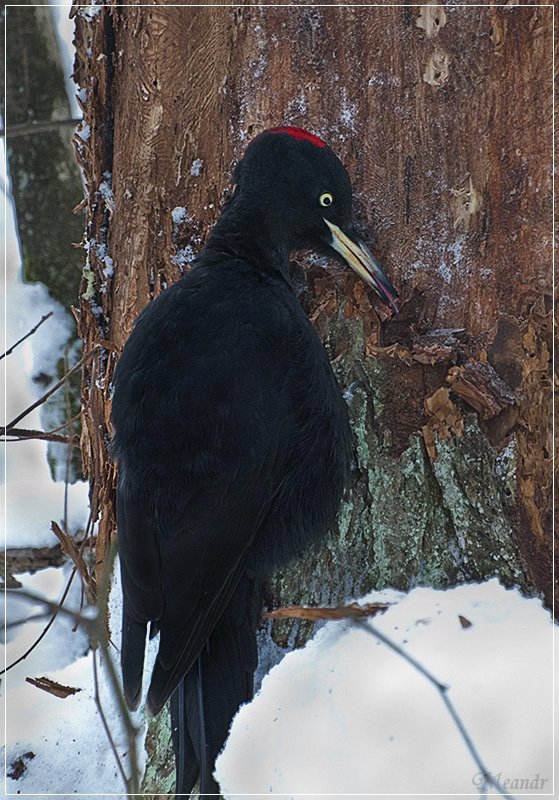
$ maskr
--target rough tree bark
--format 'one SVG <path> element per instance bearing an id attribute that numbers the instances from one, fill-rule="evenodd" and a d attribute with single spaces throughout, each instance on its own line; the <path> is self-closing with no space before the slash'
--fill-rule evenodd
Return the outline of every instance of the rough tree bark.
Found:
<path id="1" fill-rule="evenodd" d="M 85 373 L 83 453 L 100 522 L 98 562 L 102 564 L 106 543 L 115 535 L 113 505 L 114 469 L 108 458 L 110 386 L 114 365 L 139 310 L 180 276 L 202 243 L 226 194 L 231 168 L 249 138 L 270 124 L 289 123 L 310 128 L 329 142 L 352 174 L 358 218 L 364 233 L 402 295 L 401 314 L 390 320 L 351 272 L 303 254 L 293 260 L 292 273 L 305 307 L 327 347 L 341 384 L 348 389 L 358 460 L 353 491 L 339 514 L 339 527 L 324 549 L 270 582 L 269 602 L 335 602 L 374 587 L 427 583 L 438 587 L 494 575 L 551 599 L 551 381 L 552 113 L 552 8 L 548 7 L 288 7 L 128 7 L 102 6 L 96 15 L 77 12 L 77 82 L 89 93 L 84 114 L 92 136 L 75 141 L 87 182 L 87 277 L 82 286 L 80 327 L 86 350 L 101 344 L 99 355 Z M 274 625 L 276 642 L 301 642 L 309 628 L 281 622 Z"/>

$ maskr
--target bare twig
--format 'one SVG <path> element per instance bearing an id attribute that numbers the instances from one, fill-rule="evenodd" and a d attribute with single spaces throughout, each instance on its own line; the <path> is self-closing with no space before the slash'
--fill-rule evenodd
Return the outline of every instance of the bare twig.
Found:
<path id="1" fill-rule="evenodd" d="M 5 426 L 0 428 L 0 436 L 4 436 L 9 435 L 11 431 L 19 421 L 25 417 L 35 409 L 41 405 L 64 384 L 68 379 L 100 350 L 100 346 L 96 345 L 90 352 L 85 355 L 58 381 L 44 394 L 36 401 L 28 407 Z"/>
<path id="2" fill-rule="evenodd" d="M 62 608 L 77 570 L 74 566 L 58 604 L 48 602 L 48 605 L 52 612 L 52 615 L 47 624 L 39 636 L 21 656 L 0 671 L 0 675 L 4 674 L 26 659 L 30 654 L 39 644 L 49 631 Z M 6 592 L 17 592 L 17 596 L 39 601 L 47 606 L 47 601 L 39 596 L 35 596 L 21 589 L 6 589 Z"/>
<path id="3" fill-rule="evenodd" d="M 347 606 L 331 607 L 315 607 L 293 606 L 284 607 L 269 611 L 264 612 L 262 616 L 266 619 L 279 619 L 292 618 L 309 620 L 313 621 L 320 620 L 337 620 L 351 618 L 370 617 L 387 610 L 390 604 L 382 603 L 376 603 L 364 605 L 360 605 L 355 602 Z"/>
<path id="4" fill-rule="evenodd" d="M 70 475 L 72 454 L 72 449 L 69 445 L 66 449 L 65 477 L 64 486 L 63 524 L 65 533 L 68 531 L 68 491 Z M 66 408 L 66 418 L 69 419 L 71 415 L 70 405 L 69 385 L 67 381 L 64 384 L 64 396 Z M 65 371 L 68 372 L 68 349 L 66 347 L 64 359 Z M 82 580 L 86 580 L 84 576 L 87 572 L 84 573 L 80 572 Z M 73 432 L 70 425 L 69 435 L 71 436 Z M 80 571 L 79 566 L 77 571 Z M 69 538 L 66 533 L 67 539 Z"/>
<path id="5" fill-rule="evenodd" d="M 98 712 L 107 738 L 117 765 L 119 771 L 126 787 L 129 788 L 129 782 L 120 757 L 104 712 L 100 696 L 98 676 L 97 657 L 97 646 L 92 647 L 92 655 L 94 686 L 94 696 L 96 707 Z"/>
<path id="6" fill-rule="evenodd" d="M 41 595 L 26 589 L 21 589 L 6 589 L 7 596 L 13 595 L 19 599 L 25 599 L 31 602 L 43 605 L 50 612 L 56 612 L 77 622 L 81 625 L 91 634 L 91 627 L 95 622 L 95 617 L 86 614 L 82 614 L 74 610 L 59 606 L 61 602 L 51 601 Z M 8 669 L 12 668 L 13 664 L 8 667 Z"/>
<path id="7" fill-rule="evenodd" d="M 72 537 L 67 534 L 55 521 L 51 521 L 51 530 L 59 541 L 63 552 L 73 563 L 88 591 L 87 593 L 91 603 L 95 602 L 95 592 L 96 590 L 94 577 L 90 574 L 83 558 L 83 546 L 78 548 Z"/>
<path id="8" fill-rule="evenodd" d="M 484 787 L 492 786 L 506 800 L 514 800 L 513 795 L 509 794 L 500 784 L 497 778 L 489 772 L 477 750 L 470 735 L 467 731 L 463 722 L 448 695 L 449 687 L 437 680 L 434 675 L 404 649 L 381 631 L 373 624 L 365 621 L 358 616 L 352 615 L 353 622 L 365 632 L 381 641 L 421 673 L 439 692 L 448 711 L 479 770 L 484 780 Z"/>
<path id="9" fill-rule="evenodd" d="M 77 567 L 74 567 L 69 577 L 68 581 L 61 597 L 58 603 L 48 603 L 49 607 L 52 611 L 52 615 L 46 626 L 38 637 L 22 655 L 4 669 L 0 670 L 0 675 L 7 672 L 27 658 L 30 654 L 39 644 L 46 635 L 60 612 L 64 611 L 63 606 L 72 584 L 74 578 L 77 571 Z M 79 553 L 82 556 L 86 545 L 90 540 L 90 536 L 93 523 L 91 512 L 90 512 L 87 523 L 84 538 L 80 544 Z M 7 589 L 7 591 L 13 591 L 17 592 L 19 597 L 27 597 L 32 599 L 32 596 L 27 592 L 21 589 Z M 48 604 L 42 597 L 38 596 L 35 598 L 44 605 Z"/>
<path id="10" fill-rule="evenodd" d="M 14 620 L 10 622 L 5 622 L 6 629 L 10 629 L 15 628 L 21 625 L 26 625 L 31 622 L 41 621 L 47 618 L 49 615 L 48 610 L 29 617 L 22 619 Z M 12 588 L 11 586 L 6 588 Z"/>
<path id="11" fill-rule="evenodd" d="M 76 434 L 72 434 L 72 425 L 81 418 L 82 410 L 58 426 L 47 431 L 41 431 L 18 428 L 11 428 L 9 436 L 14 437 L 3 441 L 23 441 L 31 439 L 37 439 L 66 444 L 71 444 L 76 447 L 79 446 L 79 436 Z M 66 428 L 70 428 L 70 435 L 58 435 L 58 432 Z"/>
<path id="12" fill-rule="evenodd" d="M 75 127 L 83 120 L 80 118 L 67 118 L 69 119 L 36 121 L 11 125 L 4 129 L 0 129 L 0 137 L 5 137 L 8 139 L 56 130 L 67 127 Z"/>
<path id="13" fill-rule="evenodd" d="M 8 434 L 5 434 L 1 441 L 8 442 L 12 442 L 34 440 L 40 440 L 57 443 L 70 445 L 73 447 L 79 447 L 79 439 L 76 435 L 68 436 L 46 431 L 40 431 L 28 429 L 15 428 L 11 428 Z M 6 438 L 7 435 L 11 438 Z"/>
<path id="14" fill-rule="evenodd" d="M 48 319 L 52 316 L 54 312 L 50 311 L 49 313 L 45 314 L 37 324 L 26 334 L 7 350 L 2 354 L 0 354 L 0 360 L 11 354 L 19 345 L 29 337 L 34 334 L 37 329 Z"/>
<path id="15" fill-rule="evenodd" d="M 130 762 L 131 774 L 129 779 L 124 778 L 128 794 L 138 793 L 140 788 L 137 746 L 137 729 L 133 722 L 121 688 L 116 670 L 110 654 L 106 621 L 111 578 L 116 554 L 116 545 L 113 541 L 108 553 L 106 569 L 102 573 L 103 577 L 99 586 L 97 607 L 100 611 L 96 621 L 97 639 L 103 655 L 105 667 L 109 675 L 110 682 L 113 689 L 113 694 L 119 708 L 120 714 L 125 727 L 128 745 L 128 751 Z"/>

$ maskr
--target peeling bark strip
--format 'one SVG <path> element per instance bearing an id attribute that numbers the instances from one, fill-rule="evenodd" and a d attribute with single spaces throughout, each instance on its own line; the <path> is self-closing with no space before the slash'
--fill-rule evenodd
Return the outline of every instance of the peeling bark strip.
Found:
<path id="1" fill-rule="evenodd" d="M 249 138 L 270 125 L 289 124 L 305 126 L 332 145 L 353 176 L 358 214 L 365 236 L 402 294 L 402 311 L 388 323 L 364 287 L 343 268 L 301 256 L 293 261 L 292 275 L 306 309 L 328 348 L 342 387 L 348 387 L 358 460 L 353 493 L 340 513 L 340 529 L 323 550 L 270 583 L 272 605 L 334 603 L 373 586 L 407 587 L 417 580 L 438 586 L 498 574 L 504 582 L 540 590 L 551 603 L 550 460 L 550 352 L 552 9 L 544 7 L 443 8 L 439 7 L 184 7 L 131 5 L 107 4 L 94 13 L 76 11 L 76 79 L 82 90 L 87 136 L 77 136 L 76 147 L 86 180 L 86 265 L 81 289 L 80 328 L 87 350 L 100 342 L 104 351 L 87 366 L 83 381 L 84 425 L 82 447 L 100 527 L 97 556 L 100 566 L 114 530 L 114 469 L 108 459 L 110 387 L 115 361 L 141 308 L 180 276 L 202 244 L 228 191 L 231 169 Z M 276 639 L 294 638 L 293 622 L 274 622 Z M 301 641 L 310 624 L 297 627 Z"/>
<path id="2" fill-rule="evenodd" d="M 301 619 L 310 620 L 314 622 L 318 621 L 363 618 L 374 616 L 385 611 L 389 608 L 389 604 L 381 603 L 374 603 L 363 605 L 353 603 L 347 606 L 331 607 L 317 607 L 311 608 L 304 606 L 291 606 L 264 612 L 263 619 Z"/>
<path id="3" fill-rule="evenodd" d="M 26 677 L 25 681 L 44 691 L 62 699 L 75 694 L 81 691 L 81 689 L 67 686 L 60 684 L 53 680 L 43 676 L 44 677 L 36 678 Z"/>
<path id="4" fill-rule="evenodd" d="M 515 403 L 515 393 L 499 376 L 489 363 L 471 362 L 462 367 L 454 367 L 448 372 L 447 379 L 453 393 L 464 400 L 478 412 L 483 420 L 491 419 L 505 408 Z"/>

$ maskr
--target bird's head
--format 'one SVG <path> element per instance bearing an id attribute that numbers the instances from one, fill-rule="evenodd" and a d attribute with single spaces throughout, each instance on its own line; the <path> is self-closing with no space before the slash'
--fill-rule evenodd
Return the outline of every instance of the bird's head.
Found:
<path id="1" fill-rule="evenodd" d="M 397 312 L 396 300 L 398 294 L 376 259 L 355 231 L 352 222 L 352 186 L 346 170 L 336 155 L 322 139 L 300 128 L 288 126 L 266 130 L 251 141 L 235 171 L 235 205 L 253 213 L 254 219 L 265 226 L 266 232 L 290 250 L 309 247 L 342 260 L 373 288 L 383 302 Z"/>

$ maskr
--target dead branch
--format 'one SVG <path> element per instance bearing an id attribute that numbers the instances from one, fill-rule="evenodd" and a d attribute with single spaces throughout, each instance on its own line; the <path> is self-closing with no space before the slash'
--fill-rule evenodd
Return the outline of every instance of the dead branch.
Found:
<path id="1" fill-rule="evenodd" d="M 53 566 L 58 567 L 64 563 L 64 555 L 60 546 L 57 545 L 53 547 L 27 548 L 9 548 L 0 553 L 0 567 L 4 567 L 3 571 L 9 579 L 14 573 L 31 572 Z"/>
<path id="2" fill-rule="evenodd" d="M 374 603 L 363 605 L 353 603 L 346 606 L 332 607 L 316 607 L 292 606 L 279 608 L 271 611 L 263 612 L 263 618 L 268 619 L 279 619 L 292 618 L 310 620 L 310 621 L 367 618 L 383 612 L 389 608 L 390 604 L 380 603 Z"/>
<path id="3" fill-rule="evenodd" d="M 45 314 L 37 324 L 26 334 L 7 350 L 2 354 L 0 354 L 0 360 L 11 354 L 19 345 L 29 337 L 34 334 L 39 327 L 48 319 L 52 316 L 54 312 L 50 311 L 49 313 Z"/>
<path id="4" fill-rule="evenodd" d="M 25 681 L 40 689 L 62 699 L 81 691 L 81 689 L 63 685 L 44 676 L 43 677 L 37 678 L 26 677 Z"/>

